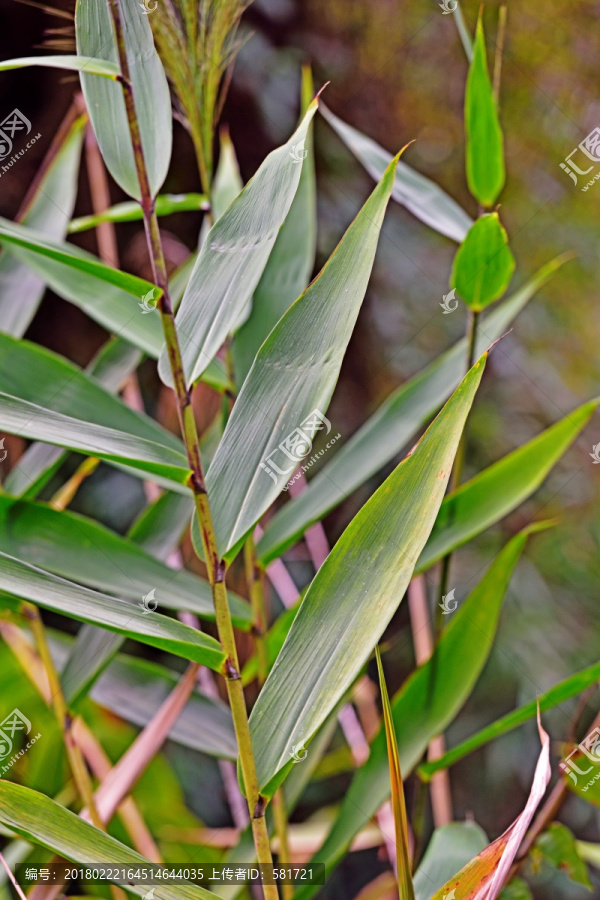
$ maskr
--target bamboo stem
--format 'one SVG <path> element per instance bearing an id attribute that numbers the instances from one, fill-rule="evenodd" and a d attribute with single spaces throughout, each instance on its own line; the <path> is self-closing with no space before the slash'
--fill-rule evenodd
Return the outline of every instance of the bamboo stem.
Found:
<path id="1" fill-rule="evenodd" d="M 73 733 L 73 719 L 67 707 L 61 685 L 50 652 L 43 623 L 38 608 L 26 602 L 23 606 L 24 614 L 30 624 L 38 652 L 44 666 L 50 687 L 51 699 L 63 737 L 73 777 L 83 804 L 89 809 L 92 822 L 100 830 L 105 831 L 105 827 L 99 816 L 94 800 L 91 780 L 79 747 L 75 740 Z"/>
<path id="2" fill-rule="evenodd" d="M 443 558 L 442 563 L 438 594 L 438 601 L 435 611 L 435 635 L 437 640 L 441 632 L 443 610 L 441 605 L 448 589 L 450 566 L 452 555 L 451 551 Z M 480 312 L 469 308 L 466 333 L 467 345 L 467 361 L 466 372 L 468 373 L 475 361 L 477 338 L 477 331 Z M 466 454 L 467 432 L 465 424 L 456 455 L 450 481 L 450 492 L 455 491 L 461 480 Z"/>
<path id="3" fill-rule="evenodd" d="M 261 688 L 268 676 L 268 660 L 265 640 L 266 624 L 266 609 L 262 571 L 257 563 L 254 542 L 251 535 L 244 544 L 244 559 L 246 579 L 249 592 L 253 617 L 253 631 L 257 660 L 258 684 Z"/>
<path id="4" fill-rule="evenodd" d="M 222 673 L 225 677 L 238 746 L 243 779 L 251 820 L 253 836 L 259 864 L 273 865 L 265 817 L 267 799 L 260 794 L 246 706 L 241 681 L 237 651 L 225 584 L 226 564 L 219 557 L 211 511 L 206 490 L 195 420 L 191 402 L 191 391 L 187 388 L 182 359 L 169 292 L 164 259 L 156 214 L 145 163 L 129 70 L 122 26 L 119 0 L 108 0 L 112 17 L 122 75 L 121 79 L 139 183 L 146 235 L 156 284 L 164 291 L 158 303 L 177 400 L 179 420 L 191 472 L 189 483 L 193 493 L 214 605 L 218 632 L 226 657 Z M 265 900 L 279 900 L 276 885 L 264 885 Z"/>

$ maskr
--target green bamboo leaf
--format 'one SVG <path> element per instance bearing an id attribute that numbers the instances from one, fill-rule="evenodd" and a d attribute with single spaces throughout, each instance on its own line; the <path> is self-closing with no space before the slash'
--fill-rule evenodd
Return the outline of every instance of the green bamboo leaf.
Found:
<path id="1" fill-rule="evenodd" d="M 419 429 L 425 426 L 461 381 L 467 349 L 463 339 L 394 391 L 350 440 L 327 461 L 302 494 L 285 504 L 270 521 L 257 547 L 257 555 L 262 565 L 266 565 L 298 540 L 310 525 L 320 520 L 393 459 L 412 440 Z M 547 264 L 519 290 L 479 323 L 475 355 L 480 354 L 494 341 L 507 331 L 510 324 L 531 298 L 570 256 L 564 255 Z"/>
<path id="2" fill-rule="evenodd" d="M 172 143 L 172 122 L 170 94 L 165 73 L 155 48 L 148 16 L 144 15 L 137 0 L 121 0 L 120 7 L 129 70 L 145 163 L 152 195 L 156 196 L 165 180 L 170 162 Z M 140 200 L 141 196 L 125 105 L 122 86 L 90 76 L 84 68 L 80 75 L 83 92 L 98 144 L 107 167 L 117 184 L 132 198 Z M 75 10 L 75 24 L 78 53 L 102 57 L 116 63 L 119 58 L 109 4 L 104 0 L 78 0 Z"/>
<path id="3" fill-rule="evenodd" d="M 194 508 L 194 502 L 192 497 L 166 491 L 153 503 L 147 506 L 134 522 L 127 534 L 128 538 L 143 547 L 145 551 L 149 553 L 156 558 L 165 561 L 169 555 L 180 543 L 186 530 L 189 526 Z"/>
<path id="4" fill-rule="evenodd" d="M 394 177 L 394 160 L 319 275 L 280 320 L 262 346 L 235 404 L 223 437 L 207 475 L 207 487 L 213 510 L 219 553 L 234 555 L 236 546 L 278 495 L 297 465 L 284 456 L 287 473 L 276 464 L 268 465 L 268 458 L 278 452 L 278 444 L 303 423 L 313 437 L 317 429 L 326 427 L 320 417 L 327 407 L 338 377 L 344 354 L 365 294 L 375 255 L 380 231 Z"/>
<path id="5" fill-rule="evenodd" d="M 211 229 L 203 245 L 182 300 L 176 319 L 187 381 L 192 383 L 201 375 L 210 360 L 217 352 L 230 332 L 234 331 L 247 314 L 250 301 L 290 207 L 299 183 L 306 137 L 318 103 L 315 98 L 301 124 L 287 143 L 270 153 L 254 176 Z M 163 352 L 159 366 L 160 377 L 168 384 L 172 383 L 168 357 Z"/>
<path id="6" fill-rule="evenodd" d="M 530 860 L 535 869 L 550 867 L 555 872 L 561 871 L 573 882 L 584 885 L 588 889 L 592 889 L 586 864 L 579 854 L 576 840 L 572 832 L 563 823 L 551 822 L 548 827 L 538 838 L 530 852 Z"/>
<path id="7" fill-rule="evenodd" d="M 397 168 L 395 185 L 391 195 L 394 200 L 404 206 L 418 219 L 436 231 L 459 243 L 463 240 L 472 223 L 470 216 L 439 186 L 401 161 Z M 334 115 L 323 103 L 319 109 L 341 139 L 373 178 L 378 181 L 393 157 L 372 140 Z"/>
<path id="8" fill-rule="evenodd" d="M 503 600 L 515 566 L 522 552 L 529 534 L 548 526 L 541 522 L 525 529 L 511 539 L 494 561 L 480 582 L 463 602 L 444 631 L 432 657 L 409 677 L 392 701 L 393 718 L 399 739 L 400 762 L 405 778 L 419 761 L 432 738 L 443 732 L 454 719 L 470 694 L 487 660 L 493 644 Z M 380 730 L 372 745 L 369 759 L 357 772 L 345 796 L 335 823 L 325 842 L 315 854 L 315 859 L 324 863 L 329 876 L 348 849 L 354 837 L 366 824 L 389 795 L 385 734 Z M 316 891 L 307 887 L 298 891 L 298 900 L 307 900 Z"/>
<path id="9" fill-rule="evenodd" d="M 116 62 L 90 56 L 60 55 L 54 56 L 46 56 L 17 58 L 0 62 L 0 71 L 35 66 L 57 68 L 81 72 L 85 71 L 88 75 L 98 76 L 116 81 L 121 72 Z"/>
<path id="10" fill-rule="evenodd" d="M 20 458 L 18 466 L 13 467 L 5 479 L 4 486 L 6 492 L 27 499 L 35 499 L 57 471 L 68 453 L 58 447 L 34 441 Z M 125 379 L 140 364 L 141 352 L 120 338 L 111 338 L 98 352 L 85 371 L 111 393 L 115 393 L 122 385 Z"/>
<path id="11" fill-rule="evenodd" d="M 482 216 L 474 223 L 457 252 L 454 261 L 450 280 L 451 286 L 457 290 L 461 297 L 470 308 L 478 312 L 502 296 L 507 289 L 515 269 L 515 261 L 508 244 L 508 237 L 497 213 Z"/>
<path id="12" fill-rule="evenodd" d="M 250 721 L 260 789 L 265 792 L 282 779 L 291 761 L 291 747 L 309 740 L 357 677 L 401 601 L 413 571 L 414 563 L 429 534 L 442 499 L 462 430 L 485 365 L 485 354 L 474 366 L 410 455 L 401 463 L 351 522 L 310 585 L 283 647 L 252 712 Z M 281 707 L 280 697 L 288 697 L 285 709 Z"/>
<path id="13" fill-rule="evenodd" d="M 380 654 L 379 647 L 376 645 L 376 655 L 382 703 L 390 776 L 392 805 L 394 820 L 398 887 L 399 891 L 399 900 L 415 900 L 415 892 L 412 876 L 408 824 L 403 782 L 401 772 L 397 740 L 388 692 Z"/>
<path id="14" fill-rule="evenodd" d="M 534 700 L 509 713 L 450 750 L 434 761 L 422 763 L 417 770 L 422 780 L 429 781 L 436 771 L 447 768 L 490 741 L 511 731 L 520 725 L 536 717 L 539 702 L 540 712 L 553 708 L 567 700 L 580 694 L 593 684 L 600 680 L 600 663 L 597 663 L 565 679 Z"/>
<path id="15" fill-rule="evenodd" d="M 78 233 L 92 229 L 105 222 L 119 223 L 143 220 L 143 211 L 141 205 L 135 201 L 127 201 L 113 206 L 101 213 L 94 215 L 90 215 L 74 219 L 70 222 L 67 230 L 69 234 Z M 185 211 L 209 210 L 208 198 L 204 194 L 196 193 L 157 195 L 155 202 L 155 211 L 158 216 L 166 216 Z"/>
<path id="16" fill-rule="evenodd" d="M 149 723 L 162 703 L 173 690 L 181 678 L 180 673 L 145 659 L 121 653 L 110 661 L 89 692 L 92 700 L 132 724 L 142 727 Z M 190 749 L 216 757 L 235 760 L 237 756 L 237 746 L 230 709 L 222 701 L 208 697 L 195 690 L 169 733 L 169 739 Z M 50 641 L 53 659 L 60 673 L 63 689 L 67 691 L 69 705 L 73 706 L 88 692 L 89 684 L 75 691 L 73 677 L 79 678 L 74 668 L 71 677 L 67 671 L 73 656 L 73 648 L 77 642 L 60 632 L 50 632 Z M 92 626 L 82 626 L 96 633 L 115 635 Z"/>
<path id="17" fill-rule="evenodd" d="M 136 868 L 151 865 L 150 861 L 112 837 L 100 831 L 46 796 L 30 789 L 2 779 L 0 783 L 0 824 L 11 831 L 71 861 L 84 866 L 94 863 L 129 865 Z M 158 900 L 216 900 L 216 895 L 201 887 L 189 884 L 179 884 L 175 887 L 163 886 L 154 888 L 154 897 Z M 128 891 L 143 897 L 147 895 L 150 886 L 138 885 L 127 886 Z"/>
<path id="18" fill-rule="evenodd" d="M 150 473 L 159 484 L 164 484 L 187 494 L 190 470 L 185 456 L 169 447 L 110 428 L 91 424 L 84 419 L 77 419 L 42 407 L 0 391 L 0 430 L 26 438 L 67 448 L 114 463 L 124 465 L 139 477 L 146 477 Z"/>
<path id="19" fill-rule="evenodd" d="M 211 591 L 208 582 L 183 569 L 176 571 L 157 560 L 132 541 L 122 537 L 89 518 L 66 511 L 59 511 L 45 505 L 0 495 L 0 545 L 5 553 L 22 560 L 34 559 L 41 568 L 72 581 L 133 602 L 139 607 L 143 597 L 152 589 L 156 592 L 155 600 L 160 609 L 187 610 L 209 621 L 215 618 Z M 252 617 L 248 603 L 230 592 L 230 607 L 235 626 L 249 631 Z"/>
<path id="20" fill-rule="evenodd" d="M 252 310 L 248 319 L 236 334 L 232 346 L 232 353 L 236 383 L 241 386 L 262 343 L 279 320 L 308 285 L 315 261 L 317 225 L 316 218 L 316 190 L 312 128 L 308 132 L 305 144 L 306 156 L 303 163 L 298 189 L 253 296 Z M 312 80 L 306 73 L 303 78 L 303 94 L 312 97 Z"/>
<path id="21" fill-rule="evenodd" d="M 227 130 L 223 129 L 220 136 L 220 153 L 219 162 L 212 185 L 211 194 L 211 213 L 215 222 L 222 216 L 244 187 L 239 168 L 234 146 Z"/>
<path id="22" fill-rule="evenodd" d="M 63 447 L 125 465 L 140 478 L 144 472 L 150 473 L 176 490 L 187 493 L 188 464 L 180 441 L 145 415 L 129 409 L 74 365 L 42 347 L 0 333 L 0 383 L 5 390 L 0 394 L 0 430 Z"/>
<path id="23" fill-rule="evenodd" d="M 150 295 L 153 303 L 160 295 L 160 290 L 151 283 L 108 266 L 89 253 L 69 244 L 52 241 L 32 230 L 0 218 L 0 242 L 9 247 L 13 256 L 32 270 L 56 293 L 75 305 L 108 330 L 126 339 L 154 358 L 158 357 L 164 342 L 158 312 L 143 313 L 142 298 Z"/>
<path id="24" fill-rule="evenodd" d="M 462 485 L 444 500 L 431 535 L 417 564 L 416 572 L 424 572 L 448 553 L 463 545 L 501 519 L 523 502 L 542 484 L 549 472 L 570 446 L 591 418 L 600 403 L 600 397 L 582 405 L 532 440 L 515 450 Z"/>
<path id="25" fill-rule="evenodd" d="M 67 223 L 74 207 L 77 191 L 79 165 L 85 120 L 82 115 L 72 124 L 46 169 L 42 169 L 41 177 L 21 219 L 24 225 L 48 237 L 60 240 L 64 238 Z M 45 282 L 5 249 L 0 258 L 0 326 L 2 330 L 16 337 L 23 336 L 36 312 L 45 290 Z"/>
<path id="26" fill-rule="evenodd" d="M 184 658 L 204 664 L 216 671 L 220 671 L 225 657 L 220 644 L 213 638 L 175 620 L 154 612 L 148 612 L 133 604 L 81 586 L 0 552 L 0 590 L 4 592 L 0 598 L 0 607 L 17 610 L 22 607 L 19 598 L 30 601 L 41 607 L 77 620 L 90 623 Z"/>
<path id="27" fill-rule="evenodd" d="M 473 821 L 456 822 L 436 828 L 414 878 L 415 900 L 429 900 L 433 893 L 441 887 L 466 865 L 469 861 L 487 846 L 488 840 L 484 831 Z"/>
<path id="28" fill-rule="evenodd" d="M 485 41 L 482 21 L 480 16 L 477 26 L 473 58 L 470 65 L 467 81 L 465 99 L 466 167 L 467 180 L 470 192 L 482 206 L 488 208 L 494 204 L 505 183 L 505 171 L 503 138 L 487 66 Z"/>

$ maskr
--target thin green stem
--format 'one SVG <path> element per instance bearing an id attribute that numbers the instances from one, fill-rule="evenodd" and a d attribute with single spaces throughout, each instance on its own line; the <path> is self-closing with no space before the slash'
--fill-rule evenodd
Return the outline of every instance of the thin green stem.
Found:
<path id="1" fill-rule="evenodd" d="M 253 836 L 259 864 L 272 865 L 272 860 L 265 818 L 266 800 L 260 793 L 234 633 L 225 585 L 226 563 L 219 557 L 214 526 L 206 489 L 196 425 L 191 402 L 191 392 L 187 386 L 169 291 L 167 275 L 154 202 L 148 180 L 128 64 L 121 18 L 119 0 L 108 0 L 113 22 L 122 76 L 122 84 L 140 190 L 145 229 L 155 282 L 164 291 L 158 303 L 176 395 L 180 426 L 191 471 L 189 485 L 192 491 L 201 534 L 208 576 L 212 592 L 218 633 L 226 658 L 223 668 L 237 741 L 243 778 L 252 826 Z M 276 885 L 264 885 L 265 900 L 279 900 Z"/>
<path id="2" fill-rule="evenodd" d="M 92 783 L 80 749 L 73 736 L 73 718 L 67 707 L 59 678 L 52 659 L 46 636 L 45 628 L 38 609 L 33 604 L 25 603 L 22 611 L 30 625 L 38 653 L 44 667 L 50 690 L 50 697 L 63 738 L 75 784 L 82 801 L 89 811 L 92 822 L 99 829 L 105 832 L 105 826 L 100 818 L 94 801 Z"/>
<path id="3" fill-rule="evenodd" d="M 441 633 L 443 610 L 442 606 L 443 598 L 447 593 L 449 581 L 450 568 L 452 553 L 450 552 L 444 557 L 442 561 L 437 603 L 435 611 L 435 638 L 437 642 Z M 479 315 L 479 311 L 468 309 L 468 315 L 466 336 L 467 342 L 467 372 L 471 369 L 475 361 Z M 467 432 L 466 424 L 457 450 L 450 482 L 450 492 L 455 491 L 460 484 L 466 455 Z"/>

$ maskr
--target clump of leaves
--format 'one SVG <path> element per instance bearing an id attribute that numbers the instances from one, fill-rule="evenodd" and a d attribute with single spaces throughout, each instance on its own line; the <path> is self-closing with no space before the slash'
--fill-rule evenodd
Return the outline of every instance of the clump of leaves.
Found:
<path id="1" fill-rule="evenodd" d="M 295 826 L 287 823 L 340 723 L 351 750 L 340 758 L 350 781 L 330 830 L 310 848 L 329 876 L 385 806 L 392 783 L 400 893 L 406 900 L 494 900 L 523 861 L 518 852 L 550 778 L 549 739 L 537 717 L 542 747 L 526 806 L 506 832 L 490 843 L 474 823 L 441 821 L 437 774 L 485 743 L 536 716 L 537 704 L 526 704 L 448 752 L 425 755 L 462 710 L 488 659 L 511 578 L 529 538 L 553 524 L 534 520 L 509 538 L 446 625 L 432 629 L 426 598 L 413 634 L 428 643 L 419 665 L 390 699 L 376 648 L 408 590 L 423 586 L 417 577 L 440 563 L 437 600 L 445 598 L 453 554 L 529 499 L 592 417 L 599 400 L 590 400 L 526 444 L 462 484 L 466 423 L 486 368 L 490 346 L 567 258 L 551 261 L 506 299 L 515 264 L 495 203 L 504 182 L 503 140 L 480 20 L 469 70 L 465 111 L 468 183 L 479 211 L 475 220 L 440 188 L 329 112 L 324 115 L 378 183 L 313 281 L 316 215 L 312 128 L 322 100 L 309 98 L 305 76 L 299 124 L 286 143 L 270 152 L 248 185 L 242 185 L 232 143 L 224 137 L 216 178 L 212 180 L 214 131 L 244 2 L 161 2 L 152 10 L 134 0 L 78 0 L 75 18 L 78 55 L 30 57 L 0 63 L 0 71 L 36 64 L 78 72 L 102 162 L 129 200 L 73 221 L 85 117 L 69 115 L 16 222 L 0 221 L 0 426 L 11 443 L 0 501 L 0 696 L 10 696 L 24 733 L 43 720 L 46 741 L 11 760 L 9 778 L 0 780 L 0 821 L 11 851 L 37 863 L 48 850 L 81 865 L 118 860 L 133 866 L 176 853 L 231 864 L 253 861 L 286 864 L 294 857 Z M 302 460 L 332 429 L 328 408 L 365 295 L 390 199 L 405 205 L 417 219 L 459 245 L 450 278 L 466 308 L 466 336 L 393 392 L 350 440 L 331 450 L 318 474 L 299 495 L 279 505 Z M 48 287 L 113 334 L 85 370 L 23 337 Z M 193 754 L 189 790 L 214 756 L 237 831 L 219 843 L 185 807 L 177 779 L 159 754 L 167 737 Z M 143 482 L 148 501 L 125 536 L 68 508 L 87 476 L 104 472 L 100 463 Z M 142 221 L 152 273 L 151 282 L 78 248 L 66 234 Z M 172 161 L 172 90 L 192 137 L 206 194 L 174 197 L 160 193 Z M 188 209 L 207 211 L 199 247 L 169 279 L 159 218 Z M 438 814 L 438 823 L 413 880 L 409 824 L 421 839 L 422 817 L 408 815 L 402 781 L 416 771 Z M 143 358 L 155 366 L 179 419 L 177 438 L 145 412 L 135 375 Z M 377 652 L 385 720 L 367 740 L 349 698 Z M 329 551 L 321 524 L 325 516 L 376 475 L 381 481 Z M 542 712 L 582 692 L 599 678 L 598 663 L 570 676 L 539 699 Z M 316 573 L 301 595 L 285 566 L 285 554 L 305 538 Z M 550 829 L 538 843 L 557 866 L 573 865 L 572 844 Z M 200 434 L 194 406 L 200 384 L 219 398 L 210 425 Z M 157 888 L 159 898 L 211 898 L 217 895 L 196 885 Z M 189 531 L 196 556 L 195 574 L 182 567 L 181 542 Z M 269 579 L 287 608 L 268 612 L 262 586 Z M 243 552 L 246 584 L 239 596 L 230 587 Z M 524 844 L 529 848 L 548 824 L 546 808 Z M 46 752 L 61 761 L 46 778 L 38 792 Z M 319 887 L 303 883 L 293 896 L 308 900 Z M 148 789 L 143 776 L 159 764 L 163 774 Z M 386 479 L 379 473 L 414 443 Z M 266 900 L 279 900 L 276 885 L 263 885 Z M 213 678 L 221 678 L 228 703 L 221 702 Z M 514 879 L 506 889 L 516 897 L 525 883 Z M 78 624 L 77 636 L 62 626 L 62 616 Z M 243 688 L 257 680 L 252 707 Z M 253 649 L 240 659 L 239 634 Z M 142 728 L 135 738 L 123 721 Z"/>

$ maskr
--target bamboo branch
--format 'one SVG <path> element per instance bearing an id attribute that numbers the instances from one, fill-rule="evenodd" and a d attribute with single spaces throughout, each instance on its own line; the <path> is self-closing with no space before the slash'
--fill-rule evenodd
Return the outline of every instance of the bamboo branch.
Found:
<path id="1" fill-rule="evenodd" d="M 177 401 L 179 421 L 191 472 L 189 484 L 192 490 L 201 533 L 208 575 L 213 597 L 218 634 L 226 656 L 222 673 L 225 677 L 239 751 L 242 773 L 252 826 L 253 836 L 259 863 L 270 865 L 272 860 L 265 818 L 267 799 L 260 794 L 246 706 L 241 681 L 237 651 L 225 584 L 226 564 L 219 557 L 211 511 L 207 494 L 196 426 L 191 401 L 191 391 L 187 387 L 169 290 L 157 218 L 147 173 L 126 52 L 119 0 L 108 0 L 114 28 L 122 76 L 121 80 L 140 189 L 146 235 L 155 282 L 164 291 L 158 302 Z M 276 885 L 264 885 L 266 900 L 279 900 Z"/>

